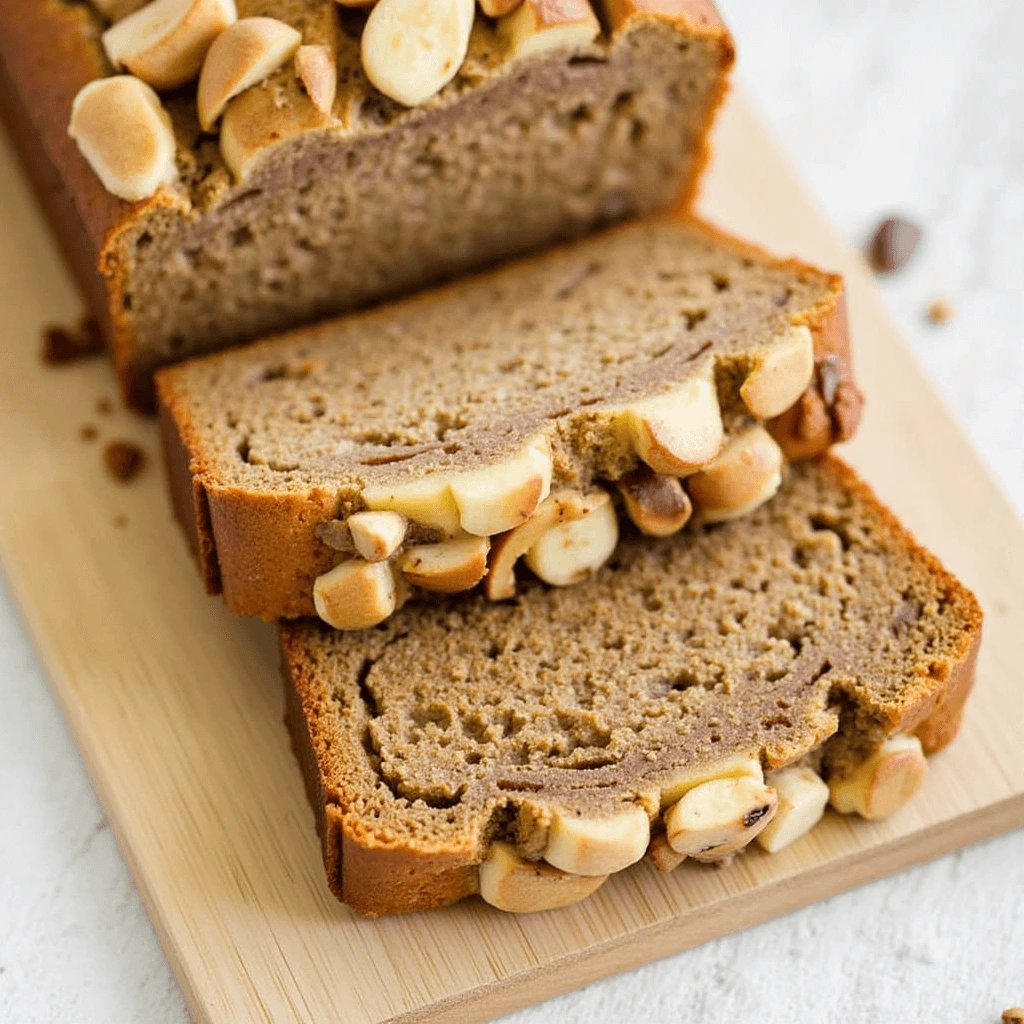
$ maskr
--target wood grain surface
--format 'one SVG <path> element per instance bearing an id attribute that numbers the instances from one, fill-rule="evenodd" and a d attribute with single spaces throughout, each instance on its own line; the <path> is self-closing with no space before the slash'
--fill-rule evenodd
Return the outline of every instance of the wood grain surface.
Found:
<path id="1" fill-rule="evenodd" d="M 869 273 L 822 220 L 742 97 L 733 98 L 723 118 L 703 207 L 708 216 L 781 252 L 791 251 L 847 273 L 859 376 L 870 398 L 864 426 L 847 455 L 914 530 L 977 592 L 988 615 L 978 683 L 960 740 L 936 758 L 919 797 L 887 822 L 870 823 L 829 815 L 806 839 L 772 858 L 755 849 L 727 871 L 686 865 L 667 876 L 641 864 L 612 879 L 587 902 L 566 910 L 523 917 L 500 915 L 474 899 L 442 912 L 365 922 L 334 901 L 325 885 L 312 819 L 281 721 L 282 701 L 273 631 L 262 624 L 230 619 L 217 600 L 206 598 L 165 499 L 155 423 L 121 410 L 103 416 L 96 401 L 117 394 L 112 372 L 102 359 L 54 370 L 38 362 L 41 324 L 73 320 L 81 306 L 5 141 L 0 139 L 0 548 L 6 574 L 192 1012 L 198 1022 L 478 1021 L 685 948 L 1024 823 L 1024 529 L 923 377 L 887 317 Z M 136 440 L 150 456 L 146 472 L 130 485 L 116 483 L 102 471 L 101 445 L 111 439 Z M 79 428 L 95 424 L 99 440 L 80 441 Z"/>

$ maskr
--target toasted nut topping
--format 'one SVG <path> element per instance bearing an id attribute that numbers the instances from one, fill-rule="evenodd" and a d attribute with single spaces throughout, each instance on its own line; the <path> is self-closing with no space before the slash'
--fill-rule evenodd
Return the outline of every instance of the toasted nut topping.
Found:
<path id="1" fill-rule="evenodd" d="M 237 20 L 234 0 L 153 0 L 138 10 L 119 21 L 103 34 L 102 43 L 112 65 L 118 69 L 126 69 L 157 89 L 168 90 L 187 84 L 198 75 L 208 50 L 215 39 Z"/>
<path id="2" fill-rule="evenodd" d="M 845 814 L 855 812 L 867 819 L 882 818 L 894 812 L 904 805 L 919 789 L 927 771 L 927 763 L 920 740 L 916 737 L 899 734 L 886 739 L 871 756 L 846 777 L 829 780 L 830 803 L 838 811 Z"/>
<path id="3" fill-rule="evenodd" d="M 577 583 L 600 568 L 612 554 L 618 541 L 618 521 L 612 502 L 606 493 L 598 492 L 591 496 L 591 507 L 584 515 L 571 521 L 552 526 L 530 547 L 525 556 L 526 563 L 537 576 L 550 585 L 565 586 Z"/>
<path id="4" fill-rule="evenodd" d="M 501 910 L 517 913 L 526 913 L 560 908 L 577 902 L 587 897 L 603 884 L 608 875 L 587 876 L 568 873 L 543 862 L 530 862 L 517 855 L 511 846 L 502 842 L 495 842 L 490 845 L 487 857 L 479 867 L 479 885 L 481 897 L 489 904 Z"/>
<path id="5" fill-rule="evenodd" d="M 462 531 L 459 510 L 451 493 L 450 477 L 439 474 L 432 475 L 397 484 L 373 485 L 365 487 L 361 496 L 369 509 L 388 509 L 402 512 L 410 521 L 429 528 L 436 529 L 449 536 L 457 535 Z"/>
<path id="6" fill-rule="evenodd" d="M 675 851 L 703 862 L 709 862 L 730 856 L 748 844 L 771 820 L 777 809 L 777 798 L 774 790 L 753 778 L 730 778 L 706 782 L 692 789 L 666 813 L 665 820 L 668 842 Z"/>
<path id="7" fill-rule="evenodd" d="M 783 451 L 763 426 L 757 425 L 730 439 L 715 460 L 702 470 L 687 479 L 687 489 L 704 522 L 718 522 L 737 518 L 749 512 L 774 496 L 782 482 Z"/>
<path id="8" fill-rule="evenodd" d="M 647 857 L 658 870 L 664 872 L 669 872 L 673 870 L 686 859 L 684 854 L 678 853 L 672 849 L 664 833 L 660 833 L 652 838 L 647 851 Z"/>
<path id="9" fill-rule="evenodd" d="M 418 106 L 439 92 L 458 72 L 466 55 L 475 9 L 474 0 L 379 0 L 371 12 L 361 36 L 362 64 L 368 79 L 385 95 L 408 106 Z"/>
<path id="10" fill-rule="evenodd" d="M 518 58 L 554 49 L 572 50 L 590 45 L 600 33 L 600 25 L 587 0 L 525 0 L 499 21 L 499 31 L 508 44 L 512 56 Z"/>
<path id="11" fill-rule="evenodd" d="M 494 18 L 499 18 L 510 13 L 518 7 L 522 0 L 479 0 L 480 9 L 488 16 Z"/>
<path id="12" fill-rule="evenodd" d="M 314 604 L 319 617 L 338 630 L 356 630 L 374 626 L 388 618 L 395 611 L 398 601 L 398 594 L 392 569 L 388 562 L 370 562 L 354 559 L 341 563 L 333 569 L 317 578 L 314 585 Z"/>
<path id="13" fill-rule="evenodd" d="M 547 439 L 542 437 L 526 445 L 520 453 L 508 460 L 454 476 L 451 482 L 451 493 L 459 510 L 461 526 L 466 532 L 479 536 L 490 536 L 513 529 L 529 519 L 549 493 L 552 473 L 552 459 Z"/>
<path id="14" fill-rule="evenodd" d="M 210 47 L 200 75 L 197 100 L 200 124 L 205 131 L 211 130 L 231 99 L 267 78 L 295 54 L 301 42 L 301 33 L 275 18 L 255 17 L 238 21 L 218 37 Z"/>
<path id="15" fill-rule="evenodd" d="M 106 18 L 112 23 L 116 22 L 136 11 L 146 4 L 149 0 L 92 0 L 94 7 Z"/>
<path id="16" fill-rule="evenodd" d="M 609 874 L 625 868 L 642 858 L 647 848 L 650 837 L 650 823 L 646 812 L 640 807 L 631 807 L 607 818 L 583 818 L 555 810 L 551 823 L 544 858 L 547 862 L 570 873 L 591 876 Z"/>
<path id="17" fill-rule="evenodd" d="M 490 544 L 488 538 L 468 537 L 434 544 L 411 546 L 403 555 L 400 566 L 404 576 L 409 583 L 428 590 L 445 593 L 453 593 L 469 589 L 477 584 L 485 575 Z"/>
<path id="18" fill-rule="evenodd" d="M 337 88 L 337 67 L 335 53 L 331 47 L 324 45 L 307 45 L 298 47 L 295 57 L 296 73 L 314 106 L 323 113 L 329 114 L 332 110 Z"/>
<path id="19" fill-rule="evenodd" d="M 784 337 L 764 348 L 755 360 L 755 364 L 740 389 L 740 395 L 750 411 L 757 419 L 766 420 L 779 415 L 795 403 L 810 384 L 814 369 L 813 338 L 807 326 L 792 326 Z"/>
<path id="20" fill-rule="evenodd" d="M 544 501 L 529 520 L 515 529 L 493 538 L 489 567 L 484 586 L 486 596 L 493 601 L 513 597 L 516 589 L 514 570 L 516 561 L 528 551 L 547 531 L 558 524 L 581 518 L 591 510 L 598 499 L 594 496 L 585 496 L 572 490 L 563 490 L 553 494 Z"/>
<path id="21" fill-rule="evenodd" d="M 391 511 L 371 511 L 356 513 L 348 518 L 347 523 L 355 549 L 366 561 L 382 561 L 390 558 L 403 542 L 407 531 L 407 520 L 399 513 Z"/>
<path id="22" fill-rule="evenodd" d="M 175 154 L 176 146 L 171 122 L 156 93 L 142 81 L 131 76 L 117 76 L 89 82 L 73 100 L 69 133 L 107 191 L 125 200 L 136 201 L 152 196 L 160 186 L 172 183 L 176 178 Z"/>
<path id="23" fill-rule="evenodd" d="M 766 781 L 776 792 L 778 799 L 778 809 L 775 816 L 756 838 L 758 842 L 768 853 L 775 853 L 802 837 L 820 821 L 829 799 L 829 788 L 815 771 L 805 766 L 794 766 L 770 774 Z"/>
<path id="24" fill-rule="evenodd" d="M 712 766 L 699 769 L 695 771 L 686 769 L 680 771 L 668 782 L 662 785 L 660 796 L 660 806 L 663 811 L 680 800 L 689 791 L 704 783 L 720 779 L 735 778 L 749 778 L 759 782 L 764 782 L 763 770 L 759 758 L 754 756 L 738 755 L 726 759 Z"/>
<path id="25" fill-rule="evenodd" d="M 671 392 L 638 401 L 622 411 L 622 421 L 630 436 L 638 456 L 655 472 L 673 476 L 685 475 L 699 469 L 715 458 L 721 448 L 724 432 L 712 367 L 702 375 L 692 378 Z"/>
<path id="26" fill-rule="evenodd" d="M 692 511 L 690 499 L 677 478 L 656 473 L 645 465 L 626 474 L 617 483 L 627 513 L 635 525 L 645 534 L 657 537 L 664 537 L 678 532 L 690 518 Z"/>

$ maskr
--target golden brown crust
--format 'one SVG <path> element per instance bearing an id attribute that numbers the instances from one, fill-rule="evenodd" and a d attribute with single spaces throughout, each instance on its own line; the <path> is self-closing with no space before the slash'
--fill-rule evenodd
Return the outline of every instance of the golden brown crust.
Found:
<path id="1" fill-rule="evenodd" d="M 191 513 L 179 498 L 175 508 L 193 542 L 209 592 L 222 590 L 228 607 L 235 614 L 273 618 L 313 615 L 312 589 L 315 578 L 333 565 L 337 556 L 317 539 L 317 527 L 339 514 L 335 499 L 324 493 L 270 497 L 227 487 L 204 469 L 202 444 L 190 427 L 187 397 L 176 392 L 174 371 L 157 373 L 156 382 L 163 429 L 176 435 L 165 443 L 170 451 L 183 444 L 190 455 L 190 463 L 177 457 L 167 469 L 179 479 L 172 482 L 172 494 L 196 493 L 196 503 Z M 800 319 L 814 336 L 816 358 L 839 357 L 843 384 L 857 392 L 850 376 L 850 348 L 842 277 L 827 274 L 829 295 Z M 800 449 L 786 432 L 786 413 L 771 424 L 772 433 L 793 458 L 819 455 L 830 443 L 850 435 L 837 432 L 832 427 Z M 768 251 L 730 236 L 711 224 L 686 216 L 689 226 L 734 252 L 779 263 Z M 458 281 L 401 301 L 405 308 L 457 293 L 465 284 Z M 797 272 L 822 273 L 810 265 L 791 258 L 780 264 Z M 810 388 L 820 403 L 820 374 Z M 476 276 L 476 281 L 503 271 L 495 270 Z M 287 336 L 301 338 L 302 329 Z M 192 477 L 186 485 L 184 473 Z M 855 420 L 846 423 L 851 431 Z"/>

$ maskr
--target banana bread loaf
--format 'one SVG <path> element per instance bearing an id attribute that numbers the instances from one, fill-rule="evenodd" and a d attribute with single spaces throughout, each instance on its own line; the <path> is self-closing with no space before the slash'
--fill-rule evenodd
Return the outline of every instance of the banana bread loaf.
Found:
<path id="1" fill-rule="evenodd" d="M 686 857 L 721 862 L 755 838 L 770 853 L 797 839 L 819 820 L 829 800 L 838 811 L 878 818 L 900 807 L 920 786 L 929 754 L 954 737 L 973 678 L 982 617 L 975 598 L 914 540 L 851 470 L 830 457 L 793 466 L 781 493 L 742 522 L 704 527 L 687 538 L 625 540 L 603 572 L 571 591 L 527 583 L 515 604 L 490 604 L 477 595 L 409 606 L 380 629 L 346 637 L 309 620 L 281 625 L 288 722 L 317 820 L 329 884 L 337 896 L 364 915 L 440 907 L 475 893 L 504 910 L 542 910 L 578 900 L 647 852 L 658 868 L 669 869 Z"/>
<path id="2" fill-rule="evenodd" d="M 426 99 L 406 92 L 366 55 L 368 25 L 417 0 L 381 0 L 375 12 L 321 0 L 162 0 L 156 24 L 138 0 L 42 0 L 0 5 L 0 103 L 72 266 L 107 336 L 126 392 L 135 405 L 151 406 L 154 367 L 360 306 L 575 236 L 595 227 L 687 197 L 707 156 L 707 132 L 725 90 L 734 52 L 728 35 L 709 0 L 604 0 L 599 21 L 585 0 L 519 0 L 519 8 L 498 20 L 473 11 L 473 0 L 457 0 L 472 27 L 450 83 Z M 114 72 L 111 60 L 149 82 L 122 75 L 82 94 L 69 138 L 72 104 L 82 88 Z M 202 45 L 217 68 L 205 75 L 199 111 L 195 78 Z M 148 141 L 136 159 L 126 154 L 129 121 Z M 154 195 L 129 203 L 107 192 L 98 175 L 113 189 L 122 178 L 126 196 Z M 517 5 L 487 1 L 494 14 Z M 370 82 L 406 98 L 399 103 Z M 105 35 L 111 17 L 124 19 Z"/>
<path id="3" fill-rule="evenodd" d="M 778 485 L 784 453 L 810 455 L 853 433 L 860 397 L 851 379 L 841 279 L 794 261 L 781 261 L 694 221 L 665 218 L 630 223 L 435 292 L 274 339 L 163 369 L 157 382 L 175 506 L 199 556 L 208 590 L 222 592 L 231 612 L 273 618 L 317 614 L 340 629 L 363 628 L 383 620 L 402 600 L 407 586 L 451 592 L 483 581 L 489 597 L 511 597 L 517 557 L 549 583 L 568 584 L 601 564 L 615 546 L 618 525 L 611 497 L 647 533 L 663 536 L 684 526 L 694 506 L 696 519 L 728 519 L 767 499 Z M 790 409 L 808 398 L 820 415 L 793 429 Z"/>

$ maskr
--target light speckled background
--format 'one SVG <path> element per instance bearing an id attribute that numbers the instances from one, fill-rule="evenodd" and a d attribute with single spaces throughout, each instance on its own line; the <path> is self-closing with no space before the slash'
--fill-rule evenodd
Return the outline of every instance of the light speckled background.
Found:
<path id="1" fill-rule="evenodd" d="M 933 0 L 845 3 L 834 0 L 722 0 L 740 47 L 741 76 L 834 223 L 851 242 L 859 244 L 882 213 L 903 210 L 926 227 L 925 241 L 911 268 L 883 285 L 891 310 L 922 361 L 1018 508 L 1024 510 L 1024 7 L 1013 0 L 969 3 Z M 841 1020 L 846 1024 L 988 1024 L 1008 1005 L 1024 1004 L 1024 832 L 1019 832 L 506 1018 L 506 1024 L 613 1021 L 791 1024 Z M 0 1019 L 5 1024 L 72 1020 L 81 1024 L 183 1024 L 188 1014 L 8 595 L 0 587 Z M 938 329 L 924 320 L 924 306 L 937 294 L 949 294 L 959 310 L 955 322 Z"/>

